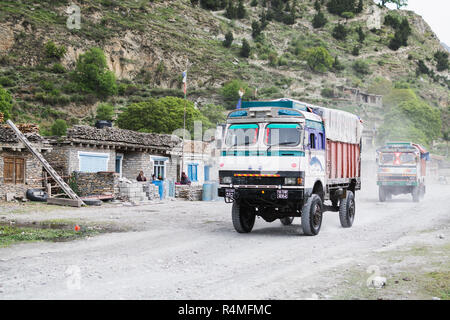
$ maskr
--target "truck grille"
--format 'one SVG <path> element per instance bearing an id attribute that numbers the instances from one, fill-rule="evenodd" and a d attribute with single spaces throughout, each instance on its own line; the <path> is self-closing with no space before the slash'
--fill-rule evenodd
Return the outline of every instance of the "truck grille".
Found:
<path id="1" fill-rule="evenodd" d="M 284 177 L 233 177 L 232 180 L 234 185 L 283 185 L 284 183 Z"/>

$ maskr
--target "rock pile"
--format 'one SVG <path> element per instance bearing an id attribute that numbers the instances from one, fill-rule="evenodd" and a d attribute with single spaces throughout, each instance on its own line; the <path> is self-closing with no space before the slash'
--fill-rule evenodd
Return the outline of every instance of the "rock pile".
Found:
<path id="1" fill-rule="evenodd" d="M 17 125 L 18 129 L 26 136 L 29 141 L 34 142 L 43 142 L 44 140 L 38 133 L 39 129 L 38 129 L 37 125 L 29 124 L 25 124 L 23 125 Z M 19 141 L 14 132 L 8 125 L 0 125 L 0 142 L 11 143 L 15 143 L 19 142 Z"/>
<path id="2" fill-rule="evenodd" d="M 202 199 L 202 187 L 200 186 L 184 185 L 176 185 L 175 193 L 175 197 L 180 198 L 184 198 L 188 200 L 189 201 L 201 201 Z"/>
<path id="3" fill-rule="evenodd" d="M 158 200 L 160 199 L 159 192 L 159 187 L 151 183 L 145 183 L 143 187 L 144 191 L 146 194 L 148 200 Z"/>
<path id="4" fill-rule="evenodd" d="M 118 184 L 119 188 L 119 197 L 123 200 L 129 201 L 132 202 L 138 202 L 148 200 L 146 193 L 144 190 L 142 182 L 133 181 L 133 182 L 127 179 L 120 179 Z"/>
<path id="5" fill-rule="evenodd" d="M 67 139 L 86 140 L 91 140 L 118 143 L 123 143 L 132 145 L 156 147 L 163 147 L 172 148 L 180 143 L 181 139 L 176 136 L 166 134 L 144 133 L 129 130 L 107 127 L 100 129 L 94 127 L 77 125 L 67 131 Z"/>

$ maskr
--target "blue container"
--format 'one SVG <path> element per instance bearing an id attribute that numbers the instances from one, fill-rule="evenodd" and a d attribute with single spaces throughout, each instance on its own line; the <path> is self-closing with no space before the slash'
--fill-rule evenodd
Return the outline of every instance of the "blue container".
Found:
<path id="1" fill-rule="evenodd" d="M 169 180 L 168 183 L 169 189 L 168 187 L 169 192 L 168 190 L 168 196 L 171 197 L 175 197 L 175 181 L 171 180 Z"/>
<path id="2" fill-rule="evenodd" d="M 154 181 L 152 183 L 158 186 L 159 196 L 160 194 L 160 199 L 163 199 L 164 193 L 164 181 L 158 180 Z"/>
<path id="3" fill-rule="evenodd" d="M 211 201 L 212 199 L 212 184 L 210 183 L 205 183 L 203 184 L 202 201 Z"/>

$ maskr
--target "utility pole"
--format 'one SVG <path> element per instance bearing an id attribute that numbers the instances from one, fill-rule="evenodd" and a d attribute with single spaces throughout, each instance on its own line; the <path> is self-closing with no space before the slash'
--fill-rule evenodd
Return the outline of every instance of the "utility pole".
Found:
<path id="1" fill-rule="evenodd" d="M 184 107 L 183 126 L 183 131 L 182 150 L 182 157 L 180 175 L 180 182 L 181 180 L 182 173 L 184 169 L 184 144 L 185 140 L 186 122 L 186 109 L 187 99 L 186 95 L 187 91 L 186 89 L 187 85 L 186 80 L 187 82 L 187 70 L 183 72 L 184 96 Z"/>

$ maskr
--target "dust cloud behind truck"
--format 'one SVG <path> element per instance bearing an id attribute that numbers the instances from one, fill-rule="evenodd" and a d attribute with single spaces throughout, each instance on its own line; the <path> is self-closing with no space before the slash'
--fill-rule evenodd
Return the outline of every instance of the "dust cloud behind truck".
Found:
<path id="1" fill-rule="evenodd" d="M 361 146 L 362 124 L 358 116 L 344 111 L 325 108 L 290 99 L 280 99 L 269 101 L 258 101 L 242 102 L 242 108 L 230 112 L 227 119 L 224 142 L 219 161 L 219 177 L 220 181 L 219 196 L 224 197 L 226 202 L 232 202 L 232 221 L 237 232 L 246 233 L 252 230 L 256 216 L 261 216 L 267 223 L 279 219 L 283 225 L 290 225 L 294 217 L 301 217 L 303 233 L 307 235 L 317 235 L 320 230 L 323 211 L 339 211 L 341 225 L 346 228 L 352 226 L 355 215 L 355 191 L 361 189 Z"/>

